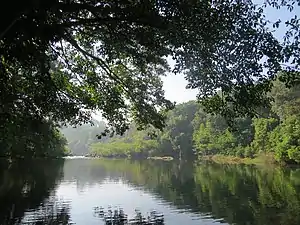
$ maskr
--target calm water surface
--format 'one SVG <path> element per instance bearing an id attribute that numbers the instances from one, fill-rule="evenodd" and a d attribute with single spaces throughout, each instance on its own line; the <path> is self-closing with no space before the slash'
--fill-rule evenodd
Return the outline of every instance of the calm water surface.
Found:
<path id="1" fill-rule="evenodd" d="M 165 216 L 165 224 L 169 225 L 192 224 L 204 225 L 219 224 L 229 224 L 244 225 L 257 224 L 262 225 L 271 224 L 300 225 L 300 169 L 282 169 L 278 168 L 268 169 L 258 168 L 251 166 L 225 166 L 208 163 L 204 163 L 197 165 L 186 163 L 143 161 L 87 159 L 67 159 L 63 161 L 25 161 L 9 165 L 1 163 L 0 180 L 0 224 L 103 224 L 103 220 L 93 213 L 93 208 L 97 206 L 108 207 L 122 207 L 126 213 L 133 216 L 135 208 L 147 213 L 154 209 L 162 212 Z"/>

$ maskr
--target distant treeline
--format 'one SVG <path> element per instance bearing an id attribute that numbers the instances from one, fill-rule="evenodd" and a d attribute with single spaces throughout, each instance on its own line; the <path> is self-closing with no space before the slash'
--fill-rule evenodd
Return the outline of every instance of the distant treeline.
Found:
<path id="1" fill-rule="evenodd" d="M 65 126 L 60 129 L 61 133 L 65 136 L 68 141 L 68 147 L 73 155 L 84 155 L 88 154 L 89 150 L 89 146 L 94 143 L 106 141 L 108 139 L 107 137 L 103 137 L 100 139 L 96 136 L 102 133 L 105 129 L 106 128 L 106 124 L 102 121 L 92 120 L 93 125 L 89 124 L 85 124 L 80 126 L 73 127 L 69 125 L 70 126 Z"/>

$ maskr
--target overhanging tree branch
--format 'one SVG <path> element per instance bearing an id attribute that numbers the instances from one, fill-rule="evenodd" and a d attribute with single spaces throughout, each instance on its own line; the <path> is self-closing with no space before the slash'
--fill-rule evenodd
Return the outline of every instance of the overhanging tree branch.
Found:
<path id="1" fill-rule="evenodd" d="M 118 83 L 122 84 L 122 88 L 128 95 L 130 97 L 132 102 L 136 102 L 134 97 L 130 91 L 126 86 L 126 85 L 122 80 L 122 79 L 118 77 L 118 75 L 114 73 L 104 61 L 98 57 L 88 52 L 81 48 L 75 40 L 69 36 L 65 36 L 65 38 L 71 45 L 85 56 L 87 56 L 96 61 L 97 63 L 107 74 L 112 79 Z"/>

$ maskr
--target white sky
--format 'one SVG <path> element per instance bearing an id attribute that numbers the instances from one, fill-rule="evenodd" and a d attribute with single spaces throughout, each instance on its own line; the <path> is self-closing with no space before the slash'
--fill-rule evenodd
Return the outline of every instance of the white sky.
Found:
<path id="1" fill-rule="evenodd" d="M 164 85 L 165 95 L 168 100 L 175 101 L 178 103 L 186 102 L 190 100 L 195 100 L 196 98 L 197 92 L 198 94 L 197 90 L 186 89 L 187 82 L 184 77 L 184 76 L 180 74 L 176 75 L 170 73 L 167 77 L 163 77 L 162 79 L 164 83 Z"/>

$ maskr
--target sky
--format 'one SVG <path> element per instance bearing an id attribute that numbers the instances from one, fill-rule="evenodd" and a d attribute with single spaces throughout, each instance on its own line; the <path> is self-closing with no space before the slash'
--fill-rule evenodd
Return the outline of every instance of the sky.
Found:
<path id="1" fill-rule="evenodd" d="M 186 88 L 186 87 L 188 83 L 185 79 L 183 74 L 178 74 L 176 75 L 172 73 L 170 73 L 166 76 L 162 77 L 163 84 L 163 88 L 165 92 L 165 97 L 169 100 L 173 102 L 180 103 L 186 102 L 190 100 L 196 100 L 196 96 L 198 92 L 197 90 L 187 89 Z M 173 67 L 175 62 L 171 59 L 167 59 L 168 62 L 171 67 Z"/>
<path id="2" fill-rule="evenodd" d="M 163 87 L 165 91 L 165 96 L 167 99 L 177 103 L 181 103 L 196 99 L 197 90 L 186 89 L 187 82 L 182 74 L 175 75 L 170 72 L 166 77 L 162 77 L 163 83 L 164 83 Z M 265 11 L 266 19 L 270 20 L 270 21 L 274 22 L 280 19 L 283 21 L 290 19 L 296 15 L 300 15 L 300 7 L 295 8 L 291 14 L 286 8 L 282 8 L 278 10 L 272 7 L 268 7 Z M 286 30 L 284 24 L 281 24 L 274 34 L 277 39 L 282 40 Z M 264 0 L 254 0 L 254 4 L 263 4 Z M 168 59 L 168 61 L 171 66 L 175 63 Z M 100 118 L 100 116 L 96 114 L 95 118 Z M 270 27 L 271 31 L 274 28 Z"/>

